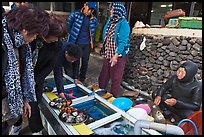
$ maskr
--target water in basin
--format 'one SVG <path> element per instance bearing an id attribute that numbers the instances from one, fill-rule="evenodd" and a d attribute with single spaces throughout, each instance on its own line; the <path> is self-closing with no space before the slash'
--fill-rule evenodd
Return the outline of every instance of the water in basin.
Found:
<path id="1" fill-rule="evenodd" d="M 46 79 L 44 82 L 44 86 L 52 87 L 56 87 L 56 86 L 54 78 L 49 78 L 51 79 Z M 72 82 L 64 78 L 63 79 L 63 85 L 72 84 Z"/>
<path id="2" fill-rule="evenodd" d="M 75 108 L 77 108 L 83 111 L 88 115 L 89 115 L 89 120 L 85 123 L 88 124 L 90 123 L 101 119 L 115 113 L 115 111 L 110 108 L 106 105 L 96 99 L 91 100 L 87 101 L 86 101 L 72 106 Z"/>
<path id="3" fill-rule="evenodd" d="M 97 128 L 98 129 L 93 130 L 95 135 L 134 135 L 134 127 L 129 123 L 131 122 L 127 122 L 129 121 L 122 118 L 121 118 L 119 119 L 118 119 L 101 127 Z"/>

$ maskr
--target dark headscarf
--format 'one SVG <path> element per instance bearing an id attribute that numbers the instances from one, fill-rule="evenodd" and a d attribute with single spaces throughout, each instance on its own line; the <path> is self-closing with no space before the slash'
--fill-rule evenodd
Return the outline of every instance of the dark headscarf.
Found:
<path id="1" fill-rule="evenodd" d="M 195 76 L 198 70 L 198 67 L 196 63 L 195 65 L 195 63 L 191 61 L 188 61 L 180 65 L 180 67 L 184 68 L 186 72 L 186 74 L 183 79 L 180 79 L 180 81 L 185 82 L 191 81 Z"/>

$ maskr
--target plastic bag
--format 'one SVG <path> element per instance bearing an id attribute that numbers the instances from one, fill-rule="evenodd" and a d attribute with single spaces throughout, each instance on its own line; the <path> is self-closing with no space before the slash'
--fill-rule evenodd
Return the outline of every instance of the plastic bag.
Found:
<path id="1" fill-rule="evenodd" d="M 143 22 L 141 21 L 137 21 L 134 26 L 135 30 L 137 28 L 144 28 L 145 26 Z"/>
<path id="2" fill-rule="evenodd" d="M 146 47 L 145 40 L 146 42 L 146 38 L 144 36 L 142 43 L 140 45 L 140 49 L 141 51 Z"/>

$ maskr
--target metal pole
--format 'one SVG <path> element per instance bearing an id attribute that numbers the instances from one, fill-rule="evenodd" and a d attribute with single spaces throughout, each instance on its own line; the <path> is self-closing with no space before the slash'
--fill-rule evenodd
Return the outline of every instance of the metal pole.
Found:
<path id="1" fill-rule="evenodd" d="M 130 2 L 129 10 L 128 17 L 128 22 L 130 23 L 131 10 L 132 6 L 132 2 Z"/>
<path id="2" fill-rule="evenodd" d="M 99 7 L 100 3 L 98 1 L 97 4 L 97 10 L 96 13 L 97 11 L 96 15 L 98 19 L 99 13 Z"/>
<path id="3" fill-rule="evenodd" d="M 71 2 L 71 11 L 72 13 L 75 9 L 75 2 Z"/>
<path id="4" fill-rule="evenodd" d="M 193 16 L 195 4 L 197 2 L 191 2 L 191 4 L 189 16 L 192 17 Z"/>
<path id="5" fill-rule="evenodd" d="M 54 10 L 54 2 L 50 2 L 50 11 L 53 12 Z"/>

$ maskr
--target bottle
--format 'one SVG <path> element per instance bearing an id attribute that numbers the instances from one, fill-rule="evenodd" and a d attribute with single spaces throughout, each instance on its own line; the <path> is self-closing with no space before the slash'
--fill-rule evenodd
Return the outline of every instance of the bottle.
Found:
<path id="1" fill-rule="evenodd" d="M 166 121 L 164 116 L 161 112 L 158 106 L 154 105 L 152 107 L 151 114 L 154 119 L 155 122 L 162 123 L 164 124 Z"/>

